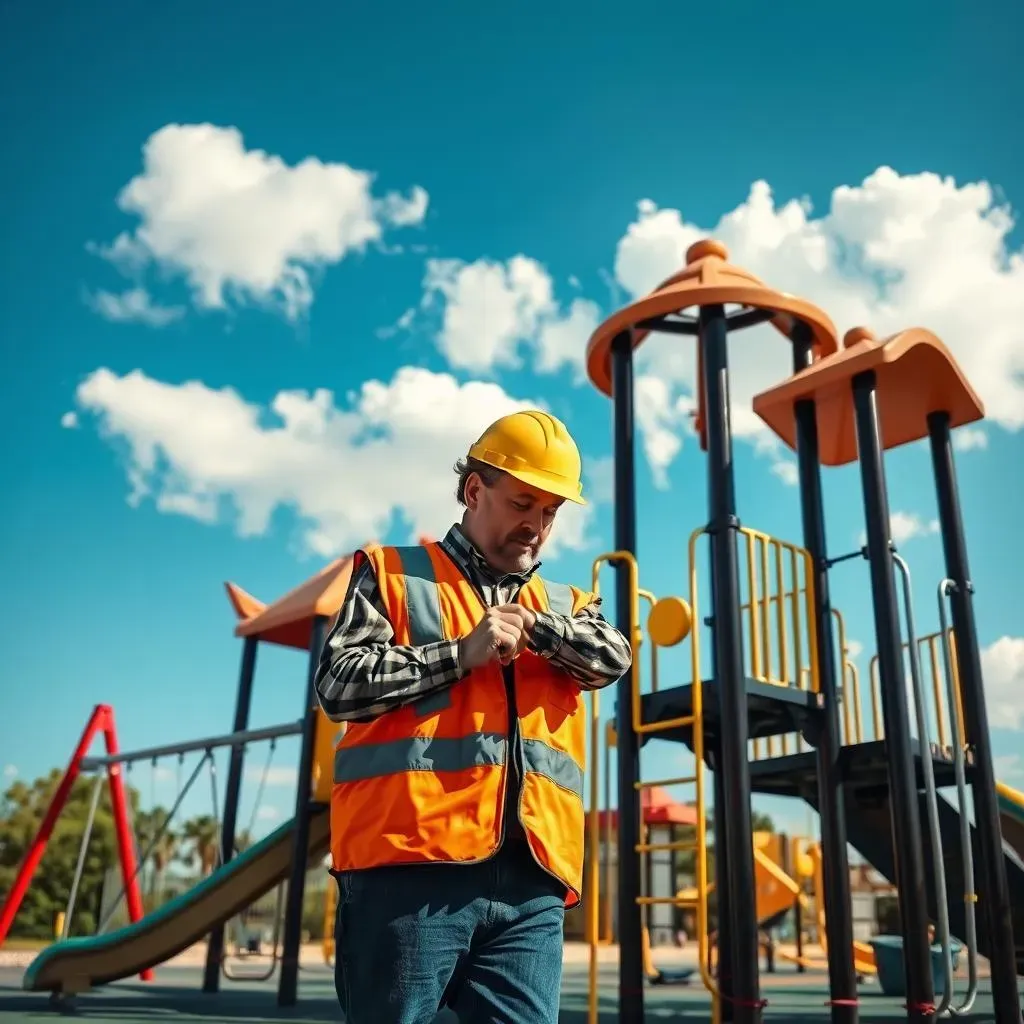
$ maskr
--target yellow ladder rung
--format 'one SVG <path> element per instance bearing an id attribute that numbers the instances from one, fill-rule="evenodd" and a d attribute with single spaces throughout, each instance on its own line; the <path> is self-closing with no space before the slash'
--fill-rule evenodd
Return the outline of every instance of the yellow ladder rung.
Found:
<path id="1" fill-rule="evenodd" d="M 657 786 L 661 786 L 665 787 L 674 785 L 693 784 L 697 782 L 697 775 L 692 776 L 672 778 L 668 779 L 645 781 L 639 781 L 634 784 L 636 790 L 640 790 Z"/>
<path id="2" fill-rule="evenodd" d="M 684 906 L 692 904 L 696 905 L 694 900 L 684 900 L 674 897 L 645 897 L 641 896 L 636 899 L 637 905 L 667 905 Z"/>
<path id="3" fill-rule="evenodd" d="M 634 849 L 638 853 L 642 853 L 676 851 L 694 851 L 700 849 L 700 845 L 695 840 L 682 840 L 673 842 L 661 843 L 637 844 Z"/>
<path id="4" fill-rule="evenodd" d="M 692 727 L 696 725 L 696 716 L 692 715 L 687 715 L 664 721 L 642 723 L 634 728 L 634 731 L 639 734 L 646 734 L 674 728 L 681 728 Z"/>

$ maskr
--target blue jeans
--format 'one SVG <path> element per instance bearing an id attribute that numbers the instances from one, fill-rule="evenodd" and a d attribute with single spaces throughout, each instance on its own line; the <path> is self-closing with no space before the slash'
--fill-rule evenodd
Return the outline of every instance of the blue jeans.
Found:
<path id="1" fill-rule="evenodd" d="M 523 842 L 512 842 L 489 861 L 476 865 L 418 864 L 337 873 L 339 896 L 336 923 L 336 990 L 347 1024 L 430 1024 L 442 1004 L 450 1007 L 464 1024 L 557 1024 L 563 949 L 564 887 L 538 866 Z"/>

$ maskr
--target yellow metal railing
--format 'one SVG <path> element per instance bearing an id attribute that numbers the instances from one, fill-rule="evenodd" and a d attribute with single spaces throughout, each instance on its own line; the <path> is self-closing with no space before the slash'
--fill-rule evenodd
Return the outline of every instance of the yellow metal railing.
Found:
<path id="1" fill-rule="evenodd" d="M 949 702 L 945 695 L 944 668 L 941 658 L 942 631 L 936 632 L 917 638 L 918 654 L 924 676 L 930 678 L 935 710 L 935 722 L 937 739 L 940 747 L 949 748 L 955 743 L 964 746 L 964 715 L 956 649 L 956 639 L 951 627 L 946 634 L 950 664 L 952 669 L 956 706 L 953 710 L 949 708 Z M 878 654 L 871 659 L 869 668 L 872 718 L 875 740 L 883 740 L 885 735 L 881 703 L 881 689 Z M 901 646 L 901 652 L 908 652 L 908 645 L 905 641 Z"/>
<path id="2" fill-rule="evenodd" d="M 644 722 L 642 714 L 641 674 L 639 656 L 644 637 L 640 622 L 640 597 L 650 602 L 652 622 L 659 605 L 653 594 L 640 588 L 638 566 L 635 558 L 628 550 L 602 554 L 594 561 L 592 591 L 598 595 L 600 567 L 607 562 L 624 564 L 628 574 L 630 592 L 628 634 L 632 653 L 631 680 L 631 724 L 635 733 L 643 735 L 679 728 L 692 729 L 696 773 L 690 776 L 634 783 L 638 792 L 657 786 L 695 785 L 696 834 L 695 839 L 664 843 L 638 842 L 633 849 L 641 860 L 653 851 L 694 851 L 697 871 L 697 897 L 692 900 L 670 897 L 639 896 L 637 902 L 641 907 L 663 902 L 696 910 L 701 978 L 712 996 L 714 1021 L 720 1020 L 718 987 L 708 968 L 708 907 L 707 817 L 704 778 L 703 694 L 699 670 L 695 673 L 690 714 L 655 722 Z M 600 943 L 599 783 L 597 771 L 600 736 L 598 693 L 591 695 L 590 737 L 591 761 L 589 831 L 589 867 L 587 881 L 589 903 L 587 928 L 590 951 L 588 1020 L 593 1024 L 598 1020 L 597 984 L 598 972 L 598 947 Z M 657 646 L 652 632 L 651 680 L 653 689 L 657 688 Z M 696 574 L 692 555 L 696 535 L 691 540 L 691 595 L 696 593 Z M 610 843 L 606 843 L 606 864 L 610 864 Z M 606 820 L 606 837 L 610 840 L 610 824 Z M 699 668 L 698 652 L 693 663 Z M 679 639 L 689 630 L 684 626 Z"/>
<path id="3" fill-rule="evenodd" d="M 630 600 L 627 631 L 632 653 L 630 697 L 631 728 L 638 735 L 649 735 L 680 728 L 691 729 L 695 766 L 694 775 L 634 783 L 638 792 L 657 786 L 693 785 L 697 791 L 695 839 L 650 843 L 645 829 L 634 849 L 641 859 L 657 851 L 694 851 L 697 896 L 637 897 L 640 905 L 668 904 L 695 910 L 700 978 L 712 997 L 712 1021 L 721 1020 L 720 994 L 712 969 L 708 898 L 711 890 L 707 846 L 707 809 L 705 785 L 704 702 L 698 584 L 697 545 L 706 528 L 695 529 L 688 540 L 689 606 L 675 597 L 660 600 L 640 586 L 637 559 L 628 551 L 605 552 L 594 561 L 592 591 L 598 595 L 601 566 L 618 563 L 627 571 Z M 813 561 L 806 549 L 744 526 L 738 546 L 745 552 L 746 602 L 742 604 L 746 673 L 758 682 L 819 692 L 818 637 L 815 618 Z M 598 947 L 613 940 L 611 901 L 607 899 L 601 920 L 601 849 L 599 765 L 603 762 L 606 779 L 606 815 L 603 832 L 605 887 L 611 893 L 613 873 L 611 859 L 610 748 L 616 744 L 613 723 L 607 723 L 602 758 L 599 695 L 594 691 L 590 702 L 590 807 L 588 812 L 587 937 L 590 947 L 590 988 L 588 1018 L 591 1024 L 598 1021 Z M 643 721 L 640 652 L 645 639 L 651 640 L 651 691 L 658 691 L 658 646 L 672 646 L 688 634 L 691 640 L 691 713 L 660 721 Z M 859 673 L 850 656 L 842 614 L 834 608 L 843 699 L 842 731 L 846 743 L 863 741 Z M 686 618 L 686 626 L 671 636 L 662 626 L 654 630 L 655 617 L 674 600 L 675 615 Z M 770 758 L 776 754 L 775 736 L 753 741 L 755 759 L 760 757 L 764 746 Z M 640 623 L 640 598 L 650 604 L 647 639 Z M 789 753 L 789 736 L 781 736 L 781 754 Z M 797 733 L 795 750 L 803 750 L 806 742 Z"/>

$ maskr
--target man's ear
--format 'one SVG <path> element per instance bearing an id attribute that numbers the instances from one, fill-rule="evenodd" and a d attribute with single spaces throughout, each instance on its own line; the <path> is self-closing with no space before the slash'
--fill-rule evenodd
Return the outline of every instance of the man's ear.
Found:
<path id="1" fill-rule="evenodd" d="M 482 480 L 478 473 L 474 472 L 469 474 L 466 480 L 464 490 L 464 498 L 467 509 L 474 512 L 479 504 L 481 489 L 484 486 Z"/>

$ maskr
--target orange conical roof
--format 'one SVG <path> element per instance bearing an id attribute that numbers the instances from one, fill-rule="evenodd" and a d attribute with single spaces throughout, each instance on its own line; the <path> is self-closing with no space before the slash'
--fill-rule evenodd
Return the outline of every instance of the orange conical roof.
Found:
<path id="1" fill-rule="evenodd" d="M 932 332 L 919 328 L 906 329 L 879 342 L 868 328 L 856 327 L 846 333 L 843 348 L 754 397 L 753 409 L 773 432 L 793 450 L 796 446 L 795 403 L 802 399 L 814 399 L 818 424 L 820 458 L 823 465 L 836 466 L 856 461 L 858 453 L 852 382 L 860 373 L 874 372 L 876 384 L 876 400 L 882 449 L 888 450 L 929 436 L 928 416 L 934 412 L 948 412 L 952 429 L 984 418 L 984 406 L 947 347 Z"/>
<path id="2" fill-rule="evenodd" d="M 686 254 L 687 266 L 656 287 L 653 291 L 615 313 L 597 328 L 588 343 L 586 361 L 588 375 L 598 390 L 611 397 L 611 351 L 614 338 L 627 331 L 635 350 L 653 329 L 674 334 L 697 335 L 697 319 L 683 311 L 691 308 L 711 305 L 738 306 L 736 310 L 726 310 L 730 329 L 737 329 L 768 321 L 788 339 L 792 334 L 795 319 L 806 323 L 811 330 L 813 350 L 816 357 L 828 355 L 838 348 L 837 331 L 828 316 L 813 304 L 789 294 L 775 290 L 747 271 L 729 263 L 726 245 L 712 239 L 704 239 L 690 246 Z"/>
<path id="3" fill-rule="evenodd" d="M 311 644 L 313 622 L 318 616 L 333 620 L 344 601 L 352 573 L 353 555 L 348 554 L 331 562 L 317 573 L 269 605 L 265 605 L 231 582 L 225 584 L 231 602 L 239 621 L 234 632 L 238 637 L 258 637 L 261 641 L 308 651 Z M 421 544 L 433 543 L 433 538 L 423 535 L 417 540 Z"/>

